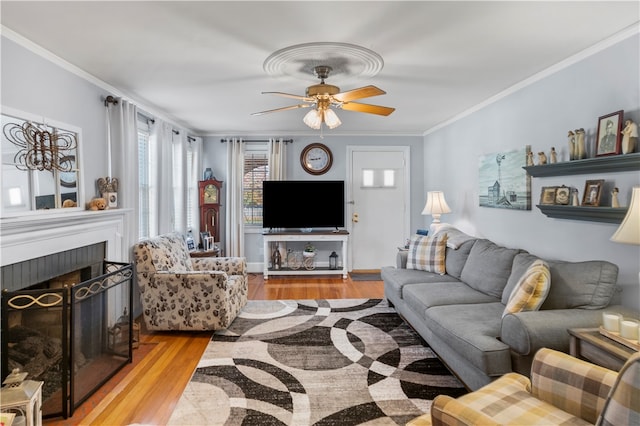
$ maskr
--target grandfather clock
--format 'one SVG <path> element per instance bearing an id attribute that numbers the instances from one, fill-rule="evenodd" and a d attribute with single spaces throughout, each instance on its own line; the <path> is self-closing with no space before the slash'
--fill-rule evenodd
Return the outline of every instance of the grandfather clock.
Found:
<path id="1" fill-rule="evenodd" d="M 219 230 L 220 224 L 219 216 L 220 206 L 220 192 L 223 182 L 214 179 L 199 181 L 199 194 L 200 216 L 200 232 L 209 232 L 214 239 L 213 241 L 220 241 L 220 234 Z"/>

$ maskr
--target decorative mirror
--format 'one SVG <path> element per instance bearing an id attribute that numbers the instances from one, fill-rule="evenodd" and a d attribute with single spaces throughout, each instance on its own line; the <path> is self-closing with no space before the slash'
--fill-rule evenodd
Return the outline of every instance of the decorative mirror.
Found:
<path id="1" fill-rule="evenodd" d="M 81 130 L 73 126 L 3 107 L 0 115 L 2 166 L 2 196 L 1 213 L 2 217 L 19 215 L 29 211 L 39 211 L 66 208 L 78 209 L 84 202 L 81 190 L 78 161 L 79 157 L 79 144 Z"/>

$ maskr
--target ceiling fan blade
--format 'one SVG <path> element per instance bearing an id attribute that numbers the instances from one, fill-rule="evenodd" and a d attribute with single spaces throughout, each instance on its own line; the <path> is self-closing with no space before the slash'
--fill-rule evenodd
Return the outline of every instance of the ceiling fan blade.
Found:
<path id="1" fill-rule="evenodd" d="M 308 102 L 313 102 L 314 100 L 313 98 L 309 98 L 304 96 L 291 94 L 280 92 L 262 92 L 262 94 L 271 94 L 279 96 L 301 100 Z"/>
<path id="2" fill-rule="evenodd" d="M 381 115 L 386 116 L 390 115 L 396 109 L 394 108 L 368 104 L 366 104 L 351 102 L 342 104 L 341 108 L 345 110 Z"/>
<path id="3" fill-rule="evenodd" d="M 359 99 L 386 94 L 386 92 L 373 85 L 370 85 L 344 92 L 339 93 L 333 96 L 333 98 L 341 102 L 347 102 Z"/>
<path id="4" fill-rule="evenodd" d="M 251 115 L 261 115 L 269 113 L 277 112 L 295 109 L 303 108 L 307 108 L 313 106 L 313 104 L 299 104 L 297 105 L 296 105 L 285 107 L 269 110 L 259 112 L 251 113 Z"/>

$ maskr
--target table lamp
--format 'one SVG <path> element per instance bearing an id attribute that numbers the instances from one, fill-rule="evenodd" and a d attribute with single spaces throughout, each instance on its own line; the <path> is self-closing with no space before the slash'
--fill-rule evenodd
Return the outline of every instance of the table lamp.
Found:
<path id="1" fill-rule="evenodd" d="M 424 208 L 422 212 L 423 215 L 431 214 L 433 218 L 431 226 L 431 232 L 436 231 L 440 223 L 440 218 L 441 214 L 446 213 L 450 213 L 451 210 L 446 201 L 444 195 L 442 191 L 429 191 L 427 194 L 427 200 Z"/>
<path id="2" fill-rule="evenodd" d="M 621 224 L 611 238 L 611 241 L 628 244 L 640 245 L 640 187 L 634 187 L 632 191 L 631 201 L 627 212 Z"/>

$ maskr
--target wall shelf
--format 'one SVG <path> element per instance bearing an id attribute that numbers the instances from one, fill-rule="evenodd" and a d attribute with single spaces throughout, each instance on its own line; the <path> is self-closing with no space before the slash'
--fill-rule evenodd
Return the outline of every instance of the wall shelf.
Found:
<path id="1" fill-rule="evenodd" d="M 582 174 L 618 172 L 627 171 L 636 171 L 640 170 L 640 152 L 623 155 L 617 155 L 576 160 L 543 165 L 531 166 L 527 166 L 523 167 L 531 177 L 539 177 L 558 176 Z"/>
<path id="2" fill-rule="evenodd" d="M 576 206 L 552 205 L 537 205 L 541 212 L 547 216 L 552 218 L 591 221 L 617 224 L 621 223 L 627 211 L 627 207 L 614 208 L 608 207 Z"/>

